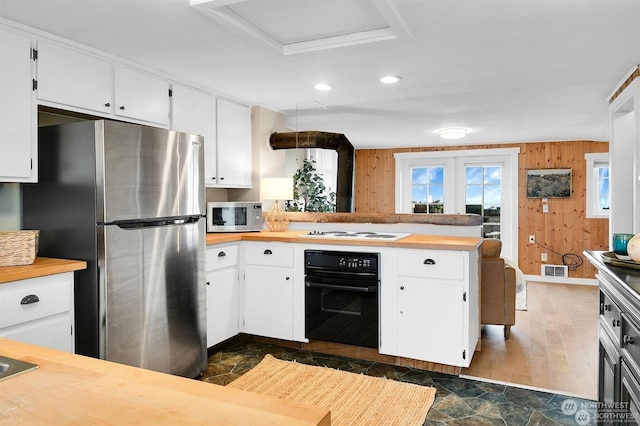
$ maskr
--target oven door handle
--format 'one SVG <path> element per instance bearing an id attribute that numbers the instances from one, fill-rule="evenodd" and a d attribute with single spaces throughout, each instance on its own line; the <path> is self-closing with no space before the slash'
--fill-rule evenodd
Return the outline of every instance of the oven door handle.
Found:
<path id="1" fill-rule="evenodd" d="M 358 287 L 354 286 L 333 285 L 329 284 L 323 284 L 312 282 L 307 280 L 305 283 L 306 286 L 312 288 L 320 288 L 338 290 L 352 291 L 359 292 L 363 292 L 368 293 L 377 292 L 377 286 Z"/>

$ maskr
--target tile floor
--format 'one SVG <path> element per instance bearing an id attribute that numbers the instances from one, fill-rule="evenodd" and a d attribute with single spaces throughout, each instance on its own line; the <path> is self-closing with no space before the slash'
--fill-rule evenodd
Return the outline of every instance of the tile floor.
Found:
<path id="1" fill-rule="evenodd" d="M 454 376 L 409 368 L 322 354 L 250 341 L 239 336 L 215 348 L 209 359 L 208 368 L 201 380 L 215 384 L 226 385 L 258 364 L 267 353 L 279 359 L 292 360 L 305 364 L 329 367 L 347 371 L 434 387 L 437 391 L 435 401 L 423 425 L 588 425 L 595 425 L 594 417 L 595 411 L 593 401 L 544 392 L 461 378 Z M 572 410 L 569 404 L 574 401 L 579 410 Z"/>

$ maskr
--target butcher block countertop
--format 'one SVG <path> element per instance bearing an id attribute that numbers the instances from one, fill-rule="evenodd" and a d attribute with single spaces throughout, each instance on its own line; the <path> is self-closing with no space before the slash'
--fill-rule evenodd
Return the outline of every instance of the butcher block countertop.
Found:
<path id="1" fill-rule="evenodd" d="M 207 245 L 238 241 L 262 241 L 267 242 L 271 241 L 295 243 L 324 244 L 334 244 L 354 246 L 370 246 L 427 249 L 462 250 L 467 251 L 475 250 L 482 244 L 482 239 L 474 237 L 423 235 L 414 234 L 399 240 L 392 241 L 386 240 L 356 240 L 340 238 L 319 238 L 304 236 L 310 231 L 297 230 L 295 231 L 273 232 L 265 231 L 241 233 L 208 233 L 206 239 Z"/>
<path id="2" fill-rule="evenodd" d="M 330 411 L 249 392 L 224 387 L 199 381 L 58 351 L 0 338 L 0 355 L 36 364 L 38 369 L 0 381 L 0 422 L 15 425 L 48 424 L 133 424 L 172 425 L 201 424 L 218 425 L 330 425 Z"/>
<path id="3" fill-rule="evenodd" d="M 38 277 L 55 274 L 69 272 L 86 269 L 87 265 L 85 261 L 58 259 L 53 258 L 37 257 L 32 265 L 7 266 L 0 267 L 0 284 L 8 282 Z"/>

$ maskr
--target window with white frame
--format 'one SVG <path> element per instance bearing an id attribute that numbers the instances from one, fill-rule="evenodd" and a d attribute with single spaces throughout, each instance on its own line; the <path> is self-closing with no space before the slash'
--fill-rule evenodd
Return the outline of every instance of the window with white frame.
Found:
<path id="1" fill-rule="evenodd" d="M 483 236 L 486 238 L 500 238 L 501 232 L 501 222 L 500 218 L 501 214 L 502 196 L 502 165 L 475 165 L 465 166 L 465 212 L 468 213 L 480 214 L 483 218 Z"/>
<path id="2" fill-rule="evenodd" d="M 587 218 L 609 218 L 611 195 L 610 197 L 609 153 L 585 153 L 586 167 L 586 212 Z"/>
<path id="3" fill-rule="evenodd" d="M 444 213 L 444 166 L 415 166 L 411 168 L 411 201 L 413 213 Z"/>

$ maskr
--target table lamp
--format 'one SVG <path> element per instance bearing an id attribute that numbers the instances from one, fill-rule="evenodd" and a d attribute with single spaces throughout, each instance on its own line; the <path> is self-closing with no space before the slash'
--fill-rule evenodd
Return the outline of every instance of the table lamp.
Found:
<path id="1" fill-rule="evenodd" d="M 266 215 L 265 222 L 268 230 L 278 232 L 285 231 L 288 225 L 289 221 L 287 214 L 281 208 L 279 200 L 289 200 L 293 199 L 293 178 L 263 178 L 260 182 L 260 196 L 261 200 L 274 200 L 272 208 Z"/>

